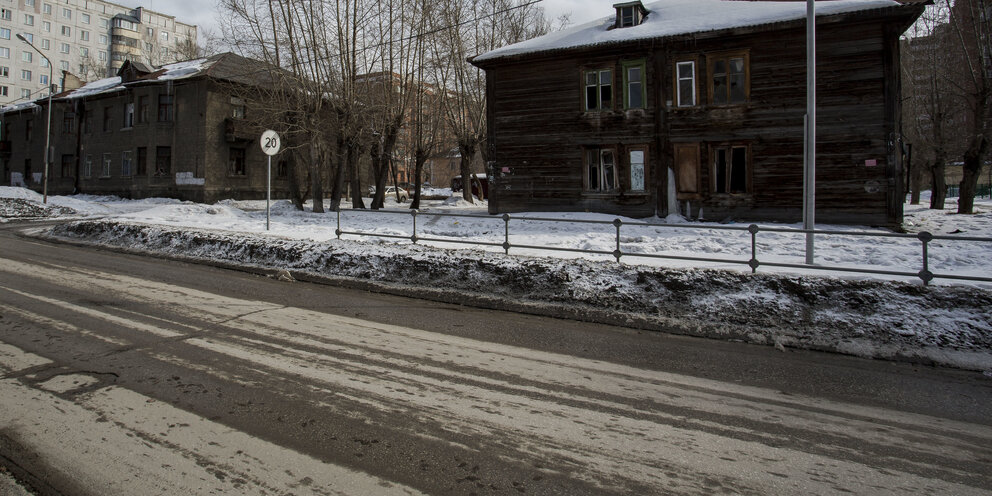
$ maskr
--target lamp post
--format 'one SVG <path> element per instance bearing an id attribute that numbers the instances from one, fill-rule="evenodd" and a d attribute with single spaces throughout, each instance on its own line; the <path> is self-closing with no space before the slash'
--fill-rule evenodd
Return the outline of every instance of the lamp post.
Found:
<path id="1" fill-rule="evenodd" d="M 814 0 L 807 0 L 807 110 L 805 122 L 804 153 L 803 228 L 806 232 L 805 262 L 810 265 L 814 263 L 814 235 L 811 231 L 815 228 L 815 173 L 816 151 L 816 109 L 815 28 L 815 9 Z"/>
<path id="2" fill-rule="evenodd" d="M 53 75 L 53 66 L 51 60 L 47 57 L 36 47 L 21 34 L 17 33 L 17 38 L 24 42 L 38 53 L 41 57 L 47 61 L 50 71 L 48 83 L 48 104 L 46 128 L 46 133 L 44 153 L 43 182 L 43 203 L 47 204 L 47 186 L 49 170 L 50 140 L 52 105 L 52 97 L 53 91 L 52 87 Z"/>

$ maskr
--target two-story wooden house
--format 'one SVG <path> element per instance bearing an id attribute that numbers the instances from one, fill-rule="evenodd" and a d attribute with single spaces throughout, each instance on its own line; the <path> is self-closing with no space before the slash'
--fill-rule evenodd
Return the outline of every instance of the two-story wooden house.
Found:
<path id="1" fill-rule="evenodd" d="M 639 217 L 675 213 L 714 220 L 755 220 L 796 221 L 801 219 L 806 88 L 806 2 L 719 0 L 665 0 L 645 5 L 635 1 L 614 5 L 616 15 L 478 55 L 470 61 L 487 72 L 490 211 L 599 211 Z M 923 4 L 884 0 L 841 0 L 817 3 L 817 221 L 897 226 L 902 220 L 903 188 L 901 179 L 899 37 L 923 11 Z"/>

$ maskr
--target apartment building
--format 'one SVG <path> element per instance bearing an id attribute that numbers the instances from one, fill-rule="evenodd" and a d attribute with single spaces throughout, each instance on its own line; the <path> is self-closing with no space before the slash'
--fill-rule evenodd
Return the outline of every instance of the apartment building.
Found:
<path id="1" fill-rule="evenodd" d="M 92 81 L 115 75 L 126 60 L 157 66 L 188 58 L 188 47 L 196 45 L 197 27 L 178 21 L 172 16 L 140 7 L 135 9 L 102 0 L 0 0 L 0 105 L 7 105 L 46 96 L 51 84 L 61 87 L 66 72 L 84 81 Z M 53 66 L 17 36 L 19 34 L 44 53 Z"/>

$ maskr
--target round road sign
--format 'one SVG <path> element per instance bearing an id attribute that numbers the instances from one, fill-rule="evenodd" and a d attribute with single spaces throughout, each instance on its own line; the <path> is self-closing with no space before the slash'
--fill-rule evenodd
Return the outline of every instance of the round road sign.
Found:
<path id="1" fill-rule="evenodd" d="M 277 154 L 281 147 L 281 141 L 275 130 L 267 130 L 261 135 L 260 143 L 263 153 L 270 156 Z"/>

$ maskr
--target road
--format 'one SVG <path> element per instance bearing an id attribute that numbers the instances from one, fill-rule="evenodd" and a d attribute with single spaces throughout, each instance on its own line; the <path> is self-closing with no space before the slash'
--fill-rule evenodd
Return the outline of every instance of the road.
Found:
<path id="1" fill-rule="evenodd" d="M 992 380 L 982 374 L 676 336 L 458 306 L 300 282 L 288 282 L 229 270 L 16 237 L 16 226 L 5 225 L 0 236 L 0 463 L 40 494 L 717 494 L 990 494 L 992 475 Z"/>

